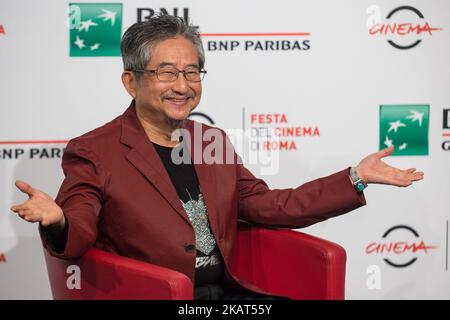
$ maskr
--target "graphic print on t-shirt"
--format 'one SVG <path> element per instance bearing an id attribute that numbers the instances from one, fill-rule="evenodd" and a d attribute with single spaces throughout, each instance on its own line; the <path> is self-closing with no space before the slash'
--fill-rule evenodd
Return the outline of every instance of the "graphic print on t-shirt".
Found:
<path id="1" fill-rule="evenodd" d="M 211 233 L 209 223 L 206 207 L 204 202 L 202 193 L 200 193 L 198 197 L 198 201 L 191 198 L 188 202 L 184 203 L 181 201 L 184 208 L 191 222 L 195 232 L 196 238 L 196 249 L 208 256 L 215 247 L 216 243 L 214 237 Z"/>

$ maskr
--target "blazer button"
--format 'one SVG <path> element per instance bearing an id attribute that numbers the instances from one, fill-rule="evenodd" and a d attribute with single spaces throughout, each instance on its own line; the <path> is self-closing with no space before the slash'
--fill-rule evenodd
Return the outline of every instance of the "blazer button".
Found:
<path id="1" fill-rule="evenodd" d="M 184 248 L 186 252 L 193 252 L 195 250 L 195 246 L 192 244 L 186 244 Z"/>

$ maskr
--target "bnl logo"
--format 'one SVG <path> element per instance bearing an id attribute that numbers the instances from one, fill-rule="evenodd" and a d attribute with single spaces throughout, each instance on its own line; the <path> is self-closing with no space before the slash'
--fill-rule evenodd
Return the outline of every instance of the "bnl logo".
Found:
<path id="1" fill-rule="evenodd" d="M 170 9 L 164 8 L 160 8 L 159 11 L 156 10 L 152 8 L 138 8 L 137 11 L 137 22 L 141 22 L 150 20 L 154 15 L 159 13 L 162 14 L 171 15 L 173 16 L 182 18 L 185 22 L 189 23 L 190 22 L 189 13 L 189 8 L 181 8 L 183 9 L 176 8 Z M 198 28 L 198 25 L 193 27 Z"/>

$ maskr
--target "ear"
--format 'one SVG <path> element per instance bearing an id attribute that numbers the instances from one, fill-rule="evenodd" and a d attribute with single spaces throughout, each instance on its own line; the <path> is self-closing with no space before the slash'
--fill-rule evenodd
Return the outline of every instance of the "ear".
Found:
<path id="1" fill-rule="evenodd" d="M 122 74 L 122 82 L 125 88 L 130 95 L 134 98 L 136 98 L 136 93 L 137 81 L 134 74 L 130 71 L 124 71 Z"/>

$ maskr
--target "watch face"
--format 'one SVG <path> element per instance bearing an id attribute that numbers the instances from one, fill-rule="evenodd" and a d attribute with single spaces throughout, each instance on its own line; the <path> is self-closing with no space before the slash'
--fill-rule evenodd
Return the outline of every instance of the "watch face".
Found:
<path id="1" fill-rule="evenodd" d="M 357 190 L 361 191 L 365 189 L 365 185 L 361 182 L 357 183 L 356 186 Z"/>

